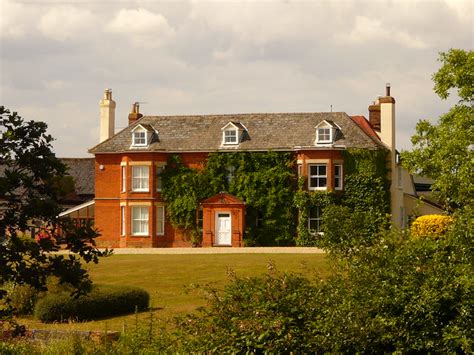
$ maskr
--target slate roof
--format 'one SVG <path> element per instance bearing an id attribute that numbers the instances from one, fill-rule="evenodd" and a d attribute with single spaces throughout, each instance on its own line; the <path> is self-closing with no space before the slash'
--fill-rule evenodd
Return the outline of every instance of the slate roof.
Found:
<path id="1" fill-rule="evenodd" d="M 375 140 L 344 112 L 332 112 L 330 113 L 279 113 L 180 116 L 145 116 L 107 140 L 90 149 L 89 152 L 94 154 L 99 153 L 136 152 L 144 151 L 183 152 L 199 151 L 204 152 L 246 150 L 250 151 L 267 150 L 278 150 L 355 148 L 376 149 L 384 146 Z M 314 146 L 315 136 L 315 126 L 324 120 L 333 122 L 341 128 L 341 134 L 338 134 L 334 145 L 327 147 L 318 147 Z M 150 125 L 159 133 L 159 140 L 155 140 L 147 147 L 131 147 L 132 137 L 131 131 L 137 124 Z M 240 144 L 231 146 L 222 146 L 222 128 L 230 122 L 237 122 L 247 128 L 246 137 Z"/>
<path id="2" fill-rule="evenodd" d="M 68 167 L 67 174 L 73 177 L 75 182 L 75 193 L 78 195 L 95 195 L 95 188 L 94 184 L 95 174 L 94 158 L 59 158 L 60 161 Z"/>

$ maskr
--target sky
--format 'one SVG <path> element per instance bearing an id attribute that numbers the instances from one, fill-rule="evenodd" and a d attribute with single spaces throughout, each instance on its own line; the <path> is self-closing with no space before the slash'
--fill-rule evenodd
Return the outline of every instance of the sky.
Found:
<path id="1" fill-rule="evenodd" d="M 99 102 L 105 88 L 111 88 L 116 102 L 116 131 L 124 128 L 133 102 L 144 102 L 139 109 L 144 115 L 161 115 L 278 112 L 327 112 L 331 110 L 368 117 L 368 105 L 385 92 L 385 83 L 391 83 L 391 95 L 396 99 L 397 145 L 398 149 L 410 149 L 410 140 L 419 119 L 434 121 L 457 101 L 455 96 L 443 102 L 433 91 L 432 75 L 439 68 L 438 53 L 454 48 L 474 49 L 474 1 L 239 1 L 194 1 L 28 0 L 22 1 L 0 0 L 0 104 L 28 119 L 46 121 L 49 131 L 56 139 L 53 145 L 58 157 L 88 157 L 87 150 L 99 142 Z"/>

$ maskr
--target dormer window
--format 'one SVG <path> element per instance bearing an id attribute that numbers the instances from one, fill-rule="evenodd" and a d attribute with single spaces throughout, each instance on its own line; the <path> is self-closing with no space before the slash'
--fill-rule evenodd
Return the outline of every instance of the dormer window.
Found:
<path id="1" fill-rule="evenodd" d="M 324 120 L 318 124 L 315 128 L 316 128 L 316 136 L 315 143 L 316 145 L 320 145 L 333 144 L 334 142 L 337 130 L 339 130 L 340 129 L 338 125 L 331 121 L 325 120 Z"/>
<path id="2" fill-rule="evenodd" d="M 136 130 L 138 131 L 133 132 L 133 140 L 132 145 L 135 146 L 146 146 L 147 144 L 147 137 L 146 132 L 141 130 Z"/>
<path id="3" fill-rule="evenodd" d="M 147 124 L 139 124 L 133 128 L 131 132 L 132 134 L 132 147 L 144 147 L 148 146 L 151 142 L 153 137 L 154 137 L 154 141 L 158 141 L 158 133 L 151 125 Z M 154 136 L 152 135 L 155 133 L 157 134 Z"/>
<path id="4" fill-rule="evenodd" d="M 238 142 L 238 131 L 235 129 L 229 129 L 224 131 L 224 144 L 237 144 Z"/>
<path id="5" fill-rule="evenodd" d="M 318 128 L 317 131 L 317 143 L 330 143 L 332 142 L 332 138 L 331 129 L 329 128 Z"/>
<path id="6" fill-rule="evenodd" d="M 243 132 L 246 130 L 245 126 L 241 123 L 234 122 L 230 122 L 222 128 L 223 135 L 222 138 L 222 145 L 237 145 L 240 143 L 242 136 Z"/>

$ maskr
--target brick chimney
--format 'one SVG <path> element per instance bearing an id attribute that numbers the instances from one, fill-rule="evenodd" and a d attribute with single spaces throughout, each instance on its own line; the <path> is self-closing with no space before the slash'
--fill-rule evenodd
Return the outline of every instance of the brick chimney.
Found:
<path id="1" fill-rule="evenodd" d="M 380 132 L 380 103 L 378 98 L 377 100 L 373 102 L 373 104 L 368 106 L 369 114 L 369 122 L 373 129 L 379 132 Z"/>
<path id="2" fill-rule="evenodd" d="M 139 104 L 140 103 L 136 102 L 132 105 L 131 113 L 129 113 L 128 118 L 129 125 L 133 124 L 135 122 L 140 118 L 143 116 L 139 111 Z"/>
<path id="3" fill-rule="evenodd" d="M 100 142 L 107 140 L 115 134 L 115 112 L 116 104 L 114 100 L 112 100 L 112 89 L 105 89 L 104 92 L 103 99 L 99 101 L 100 111 Z"/>

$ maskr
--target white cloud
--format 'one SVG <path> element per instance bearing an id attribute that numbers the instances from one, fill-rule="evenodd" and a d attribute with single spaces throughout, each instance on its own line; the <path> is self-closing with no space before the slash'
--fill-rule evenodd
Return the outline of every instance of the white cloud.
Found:
<path id="1" fill-rule="evenodd" d="M 174 29 L 169 24 L 167 20 L 163 15 L 149 11 L 143 8 L 136 9 L 121 9 L 111 21 L 105 26 L 106 32 L 115 33 L 127 36 L 133 44 L 140 46 L 153 47 L 159 46 L 167 42 L 174 37 L 175 33 Z"/>
<path id="2" fill-rule="evenodd" d="M 471 30 L 472 30 L 474 10 L 474 2 L 471 0 L 445 0 L 446 5 L 454 11 L 460 20 L 471 25 Z"/>
<path id="3" fill-rule="evenodd" d="M 340 33 L 335 35 L 335 38 L 342 43 L 356 44 L 376 42 L 386 41 L 388 43 L 393 42 L 408 48 L 419 49 L 429 48 L 427 44 L 419 38 L 401 30 L 387 28 L 381 21 L 363 16 L 356 16 L 355 21 L 355 25 L 350 33 Z"/>
<path id="4" fill-rule="evenodd" d="M 33 10 L 23 4 L 14 2 L 9 0 L 0 0 L 0 37 L 5 38 L 20 38 L 25 36 L 29 31 L 31 24 L 35 19 Z"/>
<path id="5" fill-rule="evenodd" d="M 97 18 L 90 10 L 69 6 L 62 6 L 58 7 L 53 7 L 42 16 L 38 26 L 40 31 L 47 37 L 55 40 L 62 41 L 79 38 L 94 31 L 97 24 Z"/>

